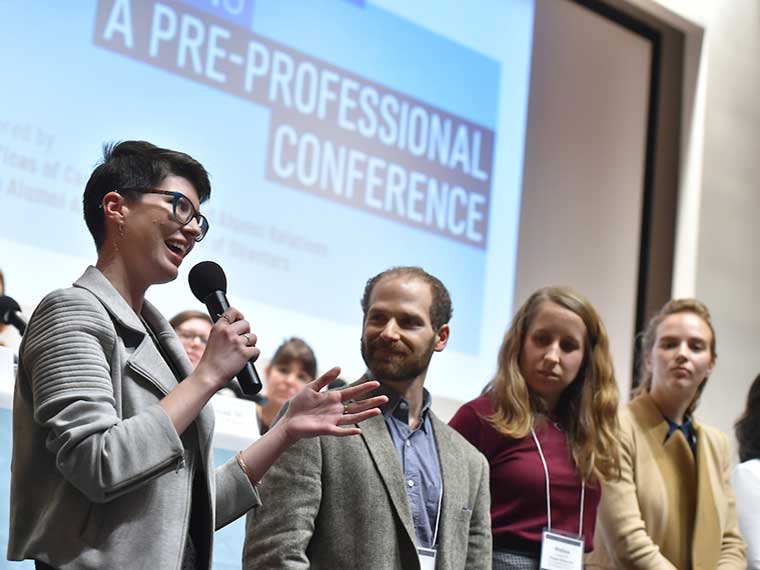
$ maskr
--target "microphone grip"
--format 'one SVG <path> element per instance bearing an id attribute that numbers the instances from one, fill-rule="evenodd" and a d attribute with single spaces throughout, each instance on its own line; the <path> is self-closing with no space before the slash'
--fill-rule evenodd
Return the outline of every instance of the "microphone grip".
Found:
<path id="1" fill-rule="evenodd" d="M 262 383 L 256 370 L 252 362 L 248 361 L 236 377 L 244 394 L 252 397 L 257 395 L 262 390 Z M 230 306 L 223 291 L 217 290 L 212 292 L 205 298 L 204 302 L 213 321 L 216 322 L 221 314 Z M 255 402 L 259 398 L 252 398 Z"/>

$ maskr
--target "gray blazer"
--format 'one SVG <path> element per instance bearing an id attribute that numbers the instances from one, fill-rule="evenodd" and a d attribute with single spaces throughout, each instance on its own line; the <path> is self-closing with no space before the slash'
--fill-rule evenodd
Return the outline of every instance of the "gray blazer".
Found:
<path id="1" fill-rule="evenodd" d="M 246 539 L 243 555 L 243 569 L 398 570 L 419 568 L 413 524 L 400 463 L 382 415 L 361 423 L 362 435 L 345 438 L 323 437 L 301 441 L 289 449 L 267 473 L 260 491 L 266 505 L 249 513 L 246 523 Z M 491 569 L 491 537 L 489 471 L 487 460 L 461 436 L 431 413 L 442 473 L 443 497 L 436 569 Z"/>
<path id="2" fill-rule="evenodd" d="M 257 493 L 234 460 L 214 471 L 211 448 L 214 418 L 212 409 L 206 407 L 180 438 L 158 402 L 177 385 L 177 375 L 184 379 L 192 370 L 172 327 L 148 301 L 141 314 L 155 332 L 166 358 L 159 351 L 137 315 L 98 270 L 90 266 L 72 288 L 55 291 L 44 298 L 30 320 L 22 345 L 14 397 L 13 422 L 13 448 L 8 559 L 36 558 L 59 569 L 179 569 L 188 531 L 193 471 L 201 468 L 206 481 L 206 504 L 199 507 L 210 516 L 206 523 L 209 561 L 201 561 L 203 567 L 209 567 L 214 528 L 222 527 L 259 503 Z"/>

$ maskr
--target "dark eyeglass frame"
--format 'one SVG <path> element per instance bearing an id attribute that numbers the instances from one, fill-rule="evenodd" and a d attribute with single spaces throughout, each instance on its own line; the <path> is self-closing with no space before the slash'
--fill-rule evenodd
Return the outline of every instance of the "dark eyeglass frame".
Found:
<path id="1" fill-rule="evenodd" d="M 127 187 L 116 191 L 120 193 L 123 191 L 130 191 L 145 194 L 156 194 L 170 196 L 173 198 L 172 205 L 172 215 L 175 221 L 183 226 L 189 224 L 194 218 L 200 229 L 200 233 L 193 239 L 197 242 L 202 241 L 207 234 L 210 226 L 207 218 L 198 212 L 190 199 L 182 193 L 174 191 L 168 191 L 155 188 L 131 187 Z M 192 214 L 186 219 L 181 218 L 177 212 L 177 205 L 181 199 L 184 199 L 190 207 Z"/>
<path id="2" fill-rule="evenodd" d="M 193 342 L 197 339 L 199 340 L 201 345 L 206 346 L 209 340 L 207 336 L 205 337 L 199 334 L 177 328 L 175 331 L 177 335 L 181 340 L 185 340 Z"/>

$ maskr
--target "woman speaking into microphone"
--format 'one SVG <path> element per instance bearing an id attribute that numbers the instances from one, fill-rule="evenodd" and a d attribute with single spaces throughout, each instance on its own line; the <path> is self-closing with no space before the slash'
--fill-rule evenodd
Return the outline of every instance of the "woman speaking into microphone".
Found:
<path id="1" fill-rule="evenodd" d="M 180 265 L 210 228 L 199 207 L 210 195 L 209 177 L 202 165 L 186 154 L 156 147 L 146 142 L 128 141 L 106 148 L 103 161 L 93 172 L 83 194 L 84 217 L 97 249 L 97 261 L 70 288 L 54 291 L 44 298 L 31 318 L 21 349 L 13 412 L 13 452 L 8 559 L 34 559 L 37 569 L 210 569 L 214 531 L 260 504 L 256 487 L 269 467 L 289 445 L 306 436 L 357 434 L 359 429 L 349 426 L 379 413 L 384 396 L 348 404 L 377 387 L 376 381 L 337 392 L 319 392 L 339 374 L 335 368 L 308 385 L 293 400 L 286 415 L 268 433 L 224 465 L 214 470 L 210 451 L 214 419 L 208 400 L 260 352 L 245 316 L 232 307 L 223 312 L 213 326 L 204 355 L 194 370 L 169 322 L 144 297 L 150 286 L 175 280 Z"/>

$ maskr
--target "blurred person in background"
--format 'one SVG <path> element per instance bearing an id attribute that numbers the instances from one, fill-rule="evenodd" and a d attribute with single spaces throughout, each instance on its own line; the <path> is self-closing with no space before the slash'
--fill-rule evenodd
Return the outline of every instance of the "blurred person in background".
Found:
<path id="1" fill-rule="evenodd" d="M 179 313 L 172 318 L 169 322 L 179 338 L 194 369 L 198 365 L 204 352 L 209 339 L 213 324 L 210 317 L 204 312 L 193 310 L 187 310 Z"/>
<path id="2" fill-rule="evenodd" d="M 21 341 L 21 336 L 16 328 L 12 325 L 0 323 L 0 346 L 13 350 L 15 356 L 18 352 Z M 0 271 L 0 296 L 5 296 L 5 277 L 1 269 Z M 32 310 L 28 307 L 22 307 L 22 312 L 28 314 L 26 310 Z"/>
<path id="3" fill-rule="evenodd" d="M 272 358 L 265 368 L 263 382 L 266 401 L 263 405 L 257 405 L 257 417 L 261 435 L 265 434 L 270 428 L 275 418 L 285 402 L 291 399 L 310 382 L 316 378 L 317 370 L 317 361 L 313 350 L 306 342 L 299 338 L 292 337 L 281 344 L 276 350 Z"/>
<path id="4" fill-rule="evenodd" d="M 749 391 L 745 410 L 735 425 L 735 432 L 738 444 L 738 453 L 741 463 L 734 468 L 732 479 L 736 495 L 739 527 L 747 546 L 748 569 L 753 570 L 760 570 L 760 374 L 754 380 Z"/>

